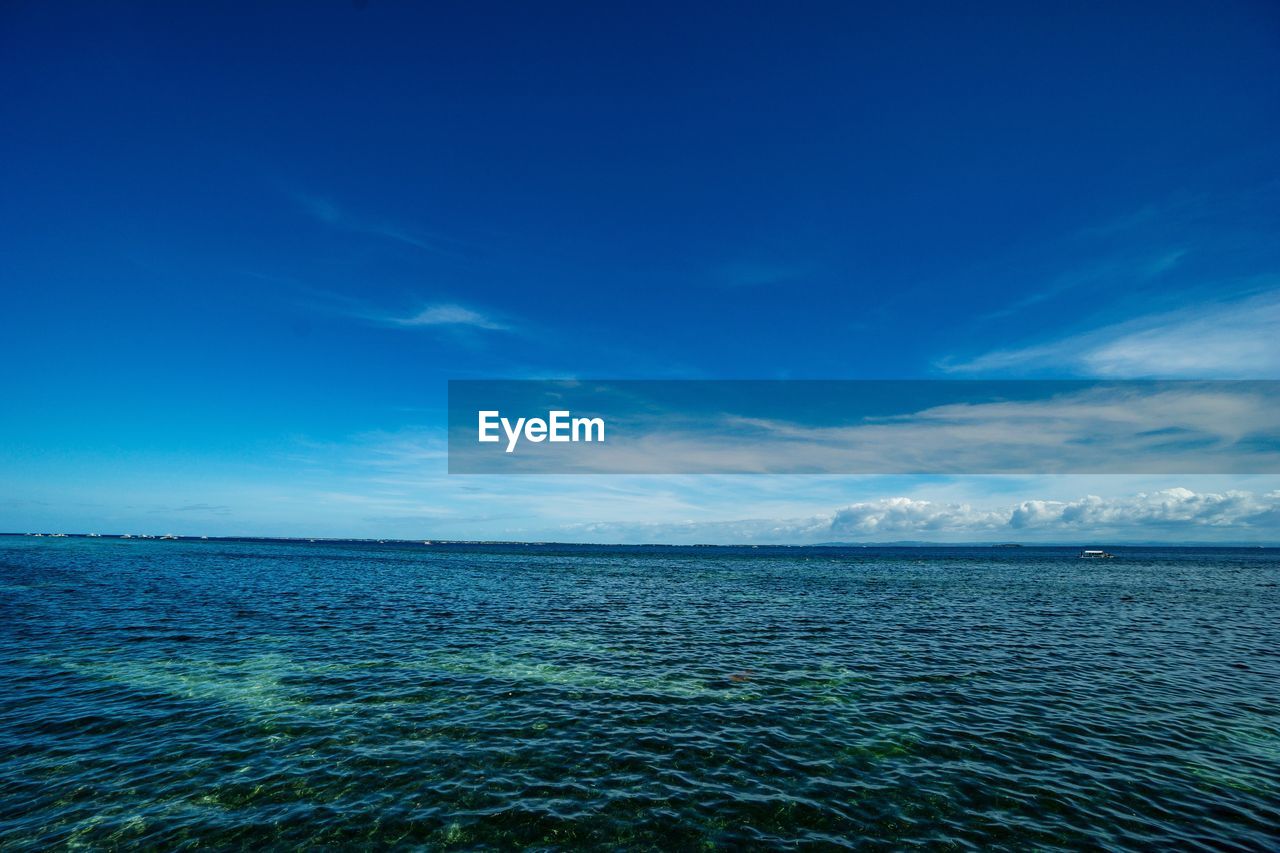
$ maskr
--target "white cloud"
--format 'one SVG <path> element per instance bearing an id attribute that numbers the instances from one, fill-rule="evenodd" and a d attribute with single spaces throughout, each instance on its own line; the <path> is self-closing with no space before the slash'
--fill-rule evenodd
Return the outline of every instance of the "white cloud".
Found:
<path id="1" fill-rule="evenodd" d="M 509 330 L 508 326 L 476 311 L 457 304 L 438 304 L 425 307 L 413 315 L 406 317 L 388 317 L 384 320 L 393 325 L 408 327 L 443 326 L 458 326 L 497 331 Z"/>
<path id="2" fill-rule="evenodd" d="M 1234 490 L 1223 493 L 1198 493 L 1180 487 L 1118 499 L 1106 499 L 1092 495 L 1068 502 L 1036 500 L 1023 501 L 1014 509 L 1008 523 L 1014 528 L 1100 529 L 1160 526 L 1197 527 L 1241 527 L 1268 521 L 1280 505 L 1280 492 L 1257 496 L 1249 492 Z"/>
<path id="3" fill-rule="evenodd" d="M 1260 495 L 1238 489 L 1219 493 L 1198 493 L 1182 486 L 1162 490 L 1108 498 L 1090 495 L 1071 501 L 1024 500 L 1011 507 L 976 508 L 966 504 L 947 504 L 901 497 L 854 504 L 835 511 L 829 528 L 835 533 L 925 533 L 933 531 L 976 533 L 995 531 L 1120 532 L 1139 536 L 1155 527 L 1174 528 L 1193 533 L 1202 528 L 1229 528 L 1243 531 L 1265 526 L 1274 534 L 1280 515 L 1280 490 Z"/>
<path id="4" fill-rule="evenodd" d="M 411 313 L 394 313 L 390 310 L 349 296 L 323 291 L 309 291 L 306 306 L 312 309 L 380 325 L 404 328 L 471 329 L 490 331 L 512 331 L 512 325 L 491 315 L 454 302 L 438 302 L 427 304 Z"/>
<path id="5" fill-rule="evenodd" d="M 1033 530 L 1067 532 L 1124 532 L 1138 536 L 1154 527 L 1175 528 L 1190 532 L 1204 528 L 1252 529 L 1260 526 L 1274 530 L 1280 505 L 1280 491 L 1257 495 L 1248 491 L 1234 490 L 1218 493 L 1198 493 L 1183 487 L 1106 498 L 1091 494 L 1072 501 L 1024 500 L 1011 507 L 983 509 L 964 504 L 943 504 L 905 498 L 893 498 L 854 505 L 835 511 L 830 528 L 835 532 L 879 532 L 886 531 L 919 533 L 931 531 L 973 532 Z"/>
<path id="6" fill-rule="evenodd" d="M 944 360 L 938 365 L 947 372 L 969 374 L 1020 374 L 1047 371 L 1112 378 L 1275 378 L 1280 377 L 1280 337 L 1274 331 L 1280 327 L 1280 291 L 1273 290 L 1236 301 L 1207 303 L 1127 321 L 1036 346 L 993 351 L 969 360 Z"/>
<path id="7" fill-rule="evenodd" d="M 848 505 L 838 510 L 832 516 L 829 529 L 833 534 L 917 533 L 954 530 L 977 531 L 997 530 L 1007 522 L 1007 516 L 992 510 L 976 510 L 968 504 L 945 504 L 902 497 L 894 497 Z"/>

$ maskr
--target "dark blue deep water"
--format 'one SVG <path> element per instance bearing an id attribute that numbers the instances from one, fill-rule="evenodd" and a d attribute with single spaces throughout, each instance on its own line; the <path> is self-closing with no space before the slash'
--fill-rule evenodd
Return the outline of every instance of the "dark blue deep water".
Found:
<path id="1" fill-rule="evenodd" d="M 750 845 L 1005 848 L 1280 847 L 1280 551 L 1123 549 L 1114 561 L 1082 561 L 1067 549 L 653 549 L 4 538 L 0 547 L 0 848 L 115 847 L 618 847 L 685 849 Z"/>

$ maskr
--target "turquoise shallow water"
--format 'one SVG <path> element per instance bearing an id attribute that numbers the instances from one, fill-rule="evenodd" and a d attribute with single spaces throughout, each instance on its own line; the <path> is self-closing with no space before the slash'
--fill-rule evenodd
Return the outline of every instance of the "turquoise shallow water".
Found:
<path id="1" fill-rule="evenodd" d="M 686 849 L 749 844 L 1046 848 L 1280 847 L 1280 552 L 1269 550 L 1136 550 L 1106 562 L 1081 561 L 1066 549 L 621 549 L 0 538 L 0 848 L 89 845 L 175 849 L 197 846 L 625 846 Z"/>

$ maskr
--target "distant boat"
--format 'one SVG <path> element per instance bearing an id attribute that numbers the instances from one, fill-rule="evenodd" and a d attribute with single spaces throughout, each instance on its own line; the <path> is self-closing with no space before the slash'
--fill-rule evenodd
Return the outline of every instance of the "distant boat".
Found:
<path id="1" fill-rule="evenodd" d="M 1100 559 L 1113 558 L 1116 556 L 1101 549 L 1085 549 L 1079 554 L 1080 558 L 1089 559 Z"/>

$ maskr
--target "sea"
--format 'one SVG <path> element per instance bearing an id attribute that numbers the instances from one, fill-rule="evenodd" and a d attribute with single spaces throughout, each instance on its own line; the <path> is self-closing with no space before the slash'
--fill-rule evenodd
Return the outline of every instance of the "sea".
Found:
<path id="1" fill-rule="evenodd" d="M 650 849 L 1280 849 L 1280 551 L 1272 549 L 1113 547 L 1114 559 L 1083 560 L 1076 547 L 644 547 L 343 541 L 183 540 L 0 536 L 0 845 L 1 849 Z"/>

